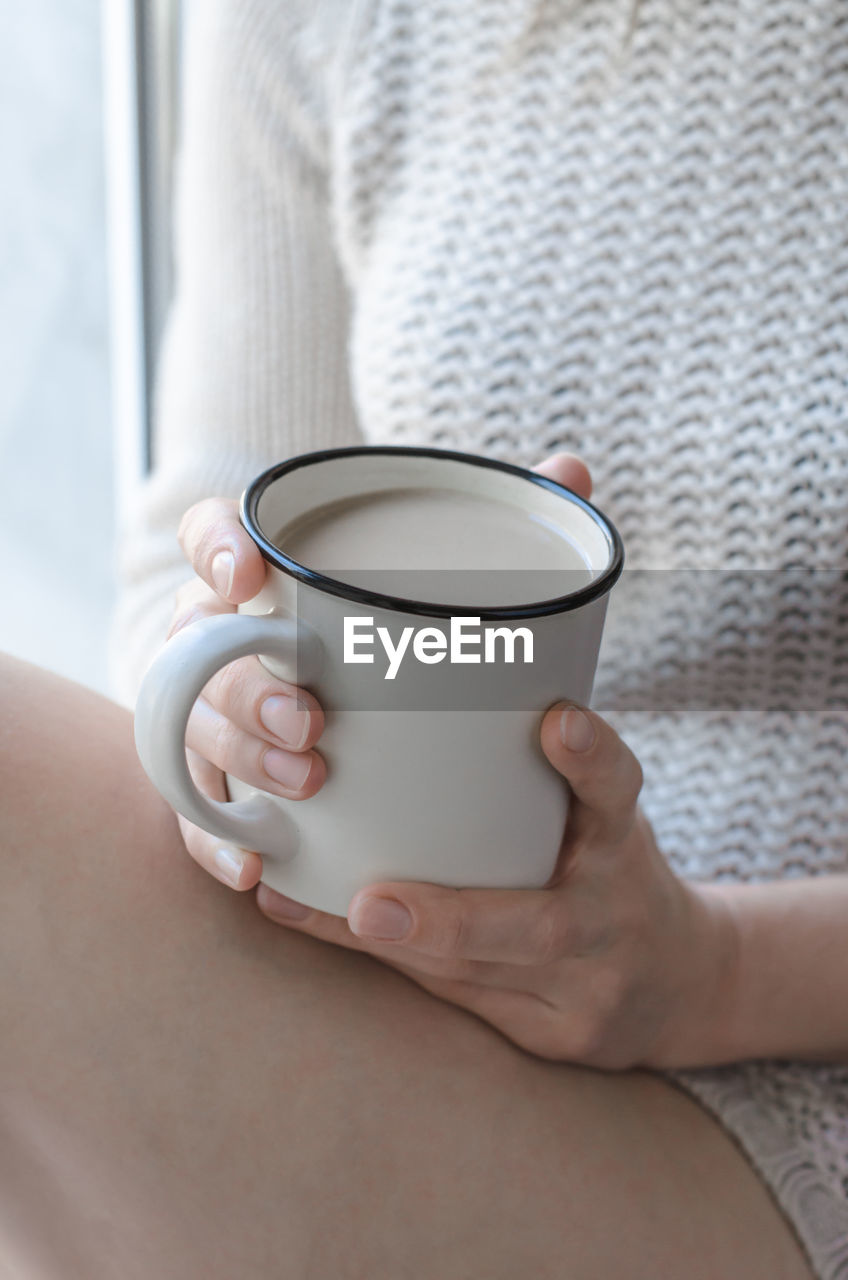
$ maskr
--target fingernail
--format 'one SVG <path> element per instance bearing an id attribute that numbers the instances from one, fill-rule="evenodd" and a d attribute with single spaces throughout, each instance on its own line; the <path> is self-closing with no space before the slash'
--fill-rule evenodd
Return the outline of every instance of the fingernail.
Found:
<path id="1" fill-rule="evenodd" d="M 298 698 L 288 695 L 276 695 L 266 699 L 260 706 L 259 717 L 265 727 L 276 736 L 287 743 L 295 750 L 299 750 L 307 739 L 310 727 L 310 714 L 304 703 Z"/>
<path id="2" fill-rule="evenodd" d="M 384 898 L 367 897 L 358 901 L 352 909 L 349 916 L 349 924 L 352 931 L 358 936 L 367 936 L 381 940 L 401 940 L 409 933 L 412 923 L 412 917 L 408 910 L 398 901 Z"/>
<path id="3" fill-rule="evenodd" d="M 311 770 L 313 758 L 311 754 L 297 755 L 272 747 L 263 754 L 262 765 L 265 771 L 274 781 L 291 790 L 299 790 L 304 786 Z"/>
<path id="4" fill-rule="evenodd" d="M 274 891 L 273 905 L 265 904 L 265 912 L 270 918 L 294 921 L 304 920 L 311 912 L 311 908 L 289 898 Z"/>
<path id="5" fill-rule="evenodd" d="M 215 863 L 223 878 L 234 888 L 238 888 L 241 875 L 244 869 L 245 861 L 243 856 L 238 852 L 225 847 L 219 847 L 214 856 Z"/>
<path id="6" fill-rule="evenodd" d="M 228 597 L 232 589 L 235 567 L 235 562 L 233 554 L 230 550 L 220 550 L 213 558 L 211 566 L 211 574 L 214 586 L 217 592 L 224 597 Z"/>
<path id="7" fill-rule="evenodd" d="M 560 723 L 560 734 L 563 745 L 569 750 L 578 753 L 588 751 L 595 741 L 595 731 L 588 717 L 579 709 L 575 707 L 569 707 L 563 712 Z"/>

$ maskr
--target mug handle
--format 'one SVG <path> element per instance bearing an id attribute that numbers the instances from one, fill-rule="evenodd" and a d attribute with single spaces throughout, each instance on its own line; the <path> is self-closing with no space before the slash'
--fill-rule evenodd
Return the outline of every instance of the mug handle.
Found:
<path id="1" fill-rule="evenodd" d="M 283 679 L 309 681 L 317 671 L 321 645 L 318 637 L 300 622 L 277 615 L 226 614 L 199 620 L 173 636 L 155 658 L 143 679 L 135 712 L 135 743 L 141 763 L 156 788 L 174 809 L 200 827 L 225 840 L 260 853 L 288 859 L 296 853 L 296 828 L 277 800 L 260 791 L 241 801 L 221 803 L 202 795 L 192 779 L 186 758 L 185 739 L 187 722 L 193 706 L 205 684 L 222 667 L 241 657 L 263 654 L 277 659 L 284 665 Z"/>

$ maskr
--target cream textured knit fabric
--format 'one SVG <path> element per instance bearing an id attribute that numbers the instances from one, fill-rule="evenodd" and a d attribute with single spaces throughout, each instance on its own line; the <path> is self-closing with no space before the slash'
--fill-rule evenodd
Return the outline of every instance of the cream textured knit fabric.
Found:
<path id="1" fill-rule="evenodd" d="M 558 447 L 578 451 L 592 467 L 597 499 L 623 533 L 630 569 L 614 593 L 594 701 L 637 752 L 646 772 L 644 803 L 662 847 L 680 873 L 703 878 L 762 879 L 848 870 L 848 8 L 844 0 L 642 0 L 630 32 L 634 0 L 204 0 L 191 10 L 177 248 L 178 290 L 160 375 L 155 473 L 128 525 L 115 649 L 121 691 L 128 699 L 166 627 L 175 586 L 187 575 L 173 536 L 182 510 L 208 493 L 236 494 L 257 470 L 294 452 L 351 441 L 434 443 L 531 464 Z M 728 1126 L 773 1189 L 823 1278 L 848 1277 L 848 1067 L 758 1063 L 677 1076 Z"/>

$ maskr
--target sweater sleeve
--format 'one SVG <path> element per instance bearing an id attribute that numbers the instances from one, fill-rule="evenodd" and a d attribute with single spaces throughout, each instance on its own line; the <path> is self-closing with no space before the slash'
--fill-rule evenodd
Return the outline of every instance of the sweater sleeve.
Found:
<path id="1" fill-rule="evenodd" d="M 165 638 L 177 588 L 192 576 L 175 538 L 181 516 L 189 506 L 208 495 L 238 496 L 248 480 L 267 466 L 302 451 L 357 442 L 360 438 L 351 396 L 347 354 L 348 297 L 333 243 L 324 104 L 332 85 L 334 51 L 331 28 L 321 4 L 254 0 L 206 0 L 187 9 L 175 236 L 176 287 L 158 368 L 154 412 L 153 468 L 131 511 L 120 512 L 117 558 L 118 596 L 111 637 L 111 678 L 116 697 L 131 705 L 145 669 Z"/>

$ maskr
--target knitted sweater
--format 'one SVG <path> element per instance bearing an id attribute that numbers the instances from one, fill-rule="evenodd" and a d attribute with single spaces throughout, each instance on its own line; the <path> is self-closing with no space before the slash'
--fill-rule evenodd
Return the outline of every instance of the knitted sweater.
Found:
<path id="1" fill-rule="evenodd" d="M 531 464 L 558 448 L 578 452 L 592 468 L 597 500 L 622 531 L 630 567 L 612 596 L 594 703 L 639 755 L 645 773 L 644 806 L 672 866 L 687 877 L 759 880 L 848 870 L 848 421 L 848 11 L 843 0 L 640 0 L 551 0 L 207 0 L 190 8 L 176 248 L 178 288 L 160 366 L 154 472 L 126 523 L 114 647 L 119 693 L 130 700 L 144 666 L 163 639 L 176 587 L 187 575 L 174 535 L 184 508 L 208 494 L 236 494 L 258 470 L 295 452 L 356 441 L 429 443 Z M 730 1129 L 794 1224 L 820 1278 L 848 1277 L 848 1067 L 759 1062 L 674 1075 Z"/>

